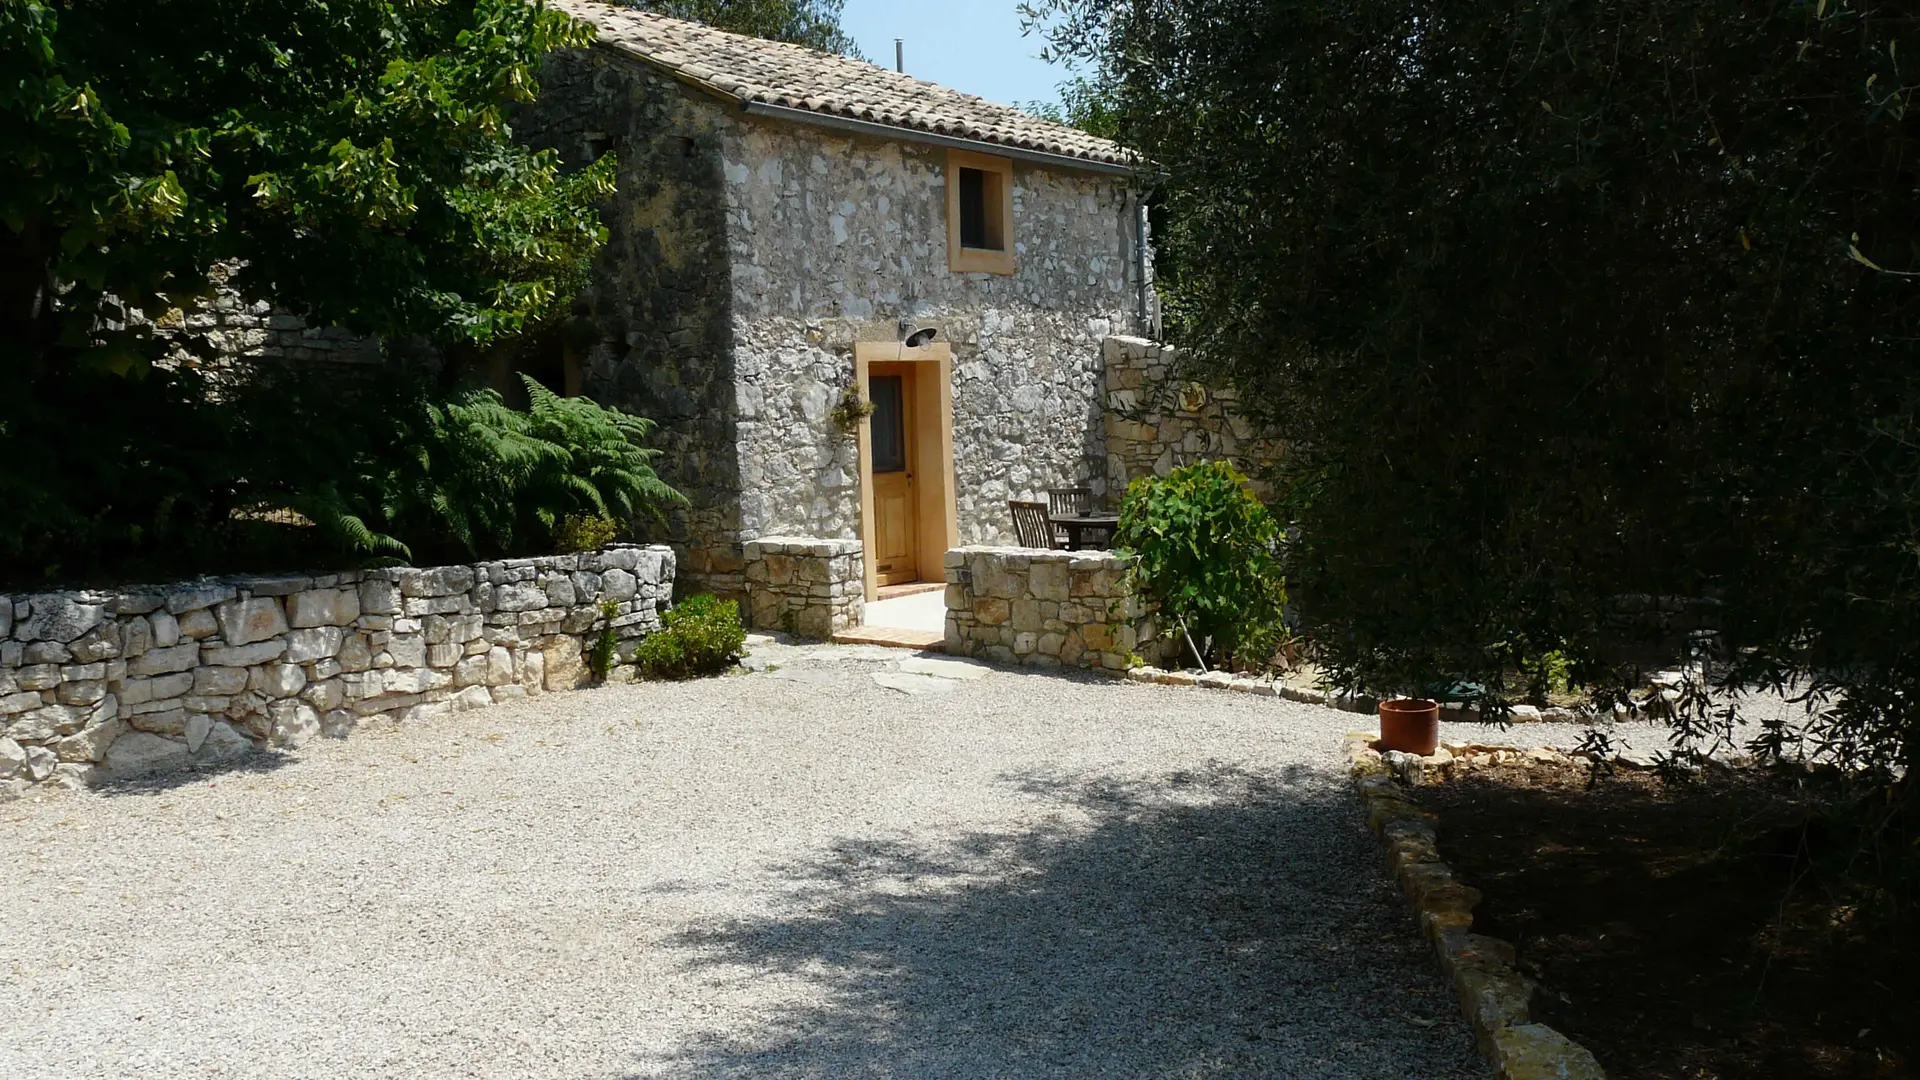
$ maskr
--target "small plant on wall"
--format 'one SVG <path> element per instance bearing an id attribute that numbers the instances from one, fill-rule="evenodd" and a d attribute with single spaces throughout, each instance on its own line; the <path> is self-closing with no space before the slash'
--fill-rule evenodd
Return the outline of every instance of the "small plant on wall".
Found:
<path id="1" fill-rule="evenodd" d="M 619 607 L 615 601 L 608 599 L 600 602 L 598 609 L 604 625 L 594 640 L 587 657 L 590 672 L 595 682 L 605 682 L 617 661 L 618 632 L 613 623 L 619 614 Z"/>
<path id="2" fill-rule="evenodd" d="M 842 390 L 840 399 L 830 412 L 830 417 L 836 428 L 844 435 L 851 435 L 857 431 L 861 422 L 873 414 L 876 406 L 861 393 L 858 386 L 850 382 Z"/>

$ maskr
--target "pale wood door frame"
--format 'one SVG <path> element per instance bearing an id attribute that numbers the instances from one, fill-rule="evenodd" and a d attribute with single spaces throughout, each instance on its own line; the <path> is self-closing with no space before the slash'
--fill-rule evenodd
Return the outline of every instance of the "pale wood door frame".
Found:
<path id="1" fill-rule="evenodd" d="M 944 552 L 958 545 L 957 504 L 954 465 L 950 344 L 941 341 L 914 349 L 895 342 L 856 342 L 854 348 L 855 382 L 863 400 L 869 400 L 869 368 L 873 363 L 896 362 L 916 364 L 915 383 L 913 427 L 916 444 L 910 451 L 917 466 L 915 481 L 918 546 L 916 554 L 921 580 L 937 580 L 944 572 Z M 857 433 L 859 467 L 864 588 L 867 602 L 877 599 L 877 563 L 875 559 L 875 515 L 871 466 L 871 422 L 863 417 Z"/>

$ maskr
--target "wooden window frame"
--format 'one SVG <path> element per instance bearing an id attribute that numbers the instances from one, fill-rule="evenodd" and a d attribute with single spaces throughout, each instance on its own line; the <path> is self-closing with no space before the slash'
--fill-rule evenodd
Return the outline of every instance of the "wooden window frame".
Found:
<path id="1" fill-rule="evenodd" d="M 1015 273 L 1014 186 L 1013 161 L 1009 159 L 954 149 L 949 149 L 946 174 L 949 269 L 955 273 L 987 273 L 1009 275 Z M 960 173 L 963 167 L 999 176 L 1001 229 L 1004 250 L 965 248 L 961 242 L 961 196 Z"/>

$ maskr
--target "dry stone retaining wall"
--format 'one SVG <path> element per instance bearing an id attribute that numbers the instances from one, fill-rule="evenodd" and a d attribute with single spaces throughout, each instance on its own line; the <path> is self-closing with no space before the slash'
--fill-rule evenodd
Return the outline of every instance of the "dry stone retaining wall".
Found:
<path id="1" fill-rule="evenodd" d="M 1143 654 L 1158 654 L 1154 621 L 1143 600 L 1132 593 L 1125 580 L 1132 559 L 1105 552 L 1073 552 L 971 545 L 946 553 L 946 649 L 949 654 L 1047 668 L 1096 668 L 1123 673 Z"/>
<path id="2" fill-rule="evenodd" d="M 296 748 L 319 734 L 342 737 L 375 717 L 411 720 L 580 685 L 586 678 L 582 636 L 601 628 L 600 601 L 613 600 L 624 653 L 659 624 L 659 606 L 671 596 L 676 562 L 670 549 L 623 546 L 590 553 L 421 569 L 401 568 L 327 575 L 212 579 L 164 586 L 0 597 L 0 792 L 16 793 L 41 782 L 76 785 L 101 776 L 124 775 L 238 756 L 262 745 Z"/>
<path id="3" fill-rule="evenodd" d="M 774 629 L 818 639 L 829 639 L 836 633 L 863 624 L 864 592 L 862 545 L 856 541 L 800 537 L 766 536 L 744 545 L 748 624 L 754 629 Z"/>

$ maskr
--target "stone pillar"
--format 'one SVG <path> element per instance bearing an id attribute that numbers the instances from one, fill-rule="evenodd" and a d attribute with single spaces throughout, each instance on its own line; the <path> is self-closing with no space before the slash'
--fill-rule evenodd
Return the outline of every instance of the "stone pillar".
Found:
<path id="1" fill-rule="evenodd" d="M 862 624 L 864 609 L 863 549 L 859 541 L 789 536 L 765 536 L 744 545 L 748 624 L 753 629 L 777 630 L 809 638 L 824 639 Z"/>

